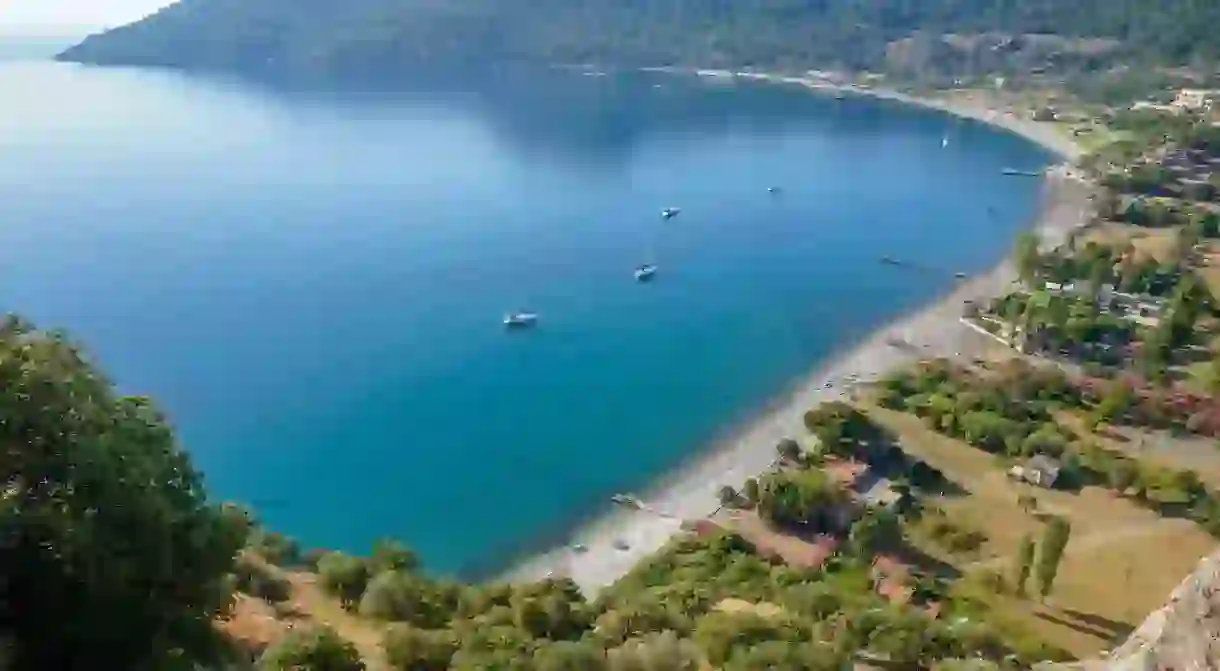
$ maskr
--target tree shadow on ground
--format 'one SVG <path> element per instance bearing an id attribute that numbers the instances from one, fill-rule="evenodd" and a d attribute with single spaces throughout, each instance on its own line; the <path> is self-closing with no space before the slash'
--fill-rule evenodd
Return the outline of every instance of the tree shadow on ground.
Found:
<path id="1" fill-rule="evenodd" d="M 969 494 L 968 490 L 925 461 L 902 449 L 901 442 L 897 434 L 873 422 L 868 436 L 859 442 L 860 455 L 878 475 L 893 480 L 901 479 L 910 483 L 912 487 L 927 495 L 938 495 L 946 497 L 960 497 Z"/>
<path id="2" fill-rule="evenodd" d="M 903 563 L 916 568 L 928 574 L 933 575 L 949 580 L 957 580 L 963 576 L 963 572 L 954 565 L 939 559 L 929 554 L 909 543 L 905 542 L 900 546 L 895 548 L 889 553 Z"/>
<path id="3" fill-rule="evenodd" d="M 1037 617 L 1046 621 L 1061 625 L 1081 633 L 1092 636 L 1111 644 L 1124 640 L 1134 631 L 1134 627 L 1126 623 L 1113 620 L 1094 614 L 1085 613 L 1071 609 L 1064 608 L 1059 610 L 1060 614 L 1056 614 L 1049 612 L 1036 612 Z"/>

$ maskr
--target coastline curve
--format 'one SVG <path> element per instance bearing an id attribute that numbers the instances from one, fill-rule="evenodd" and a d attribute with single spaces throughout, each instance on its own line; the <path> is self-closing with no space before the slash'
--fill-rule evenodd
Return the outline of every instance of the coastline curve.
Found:
<path id="1" fill-rule="evenodd" d="M 685 464 L 653 481 L 640 497 L 645 504 L 641 510 L 611 509 L 573 530 L 568 545 L 533 555 L 497 576 L 505 581 L 526 581 L 554 577 L 571 577 L 591 599 L 683 531 L 684 522 L 708 517 L 719 508 L 718 491 L 725 484 L 739 489 L 746 480 L 768 470 L 774 458 L 774 445 L 783 438 L 806 435 L 802 421 L 804 412 L 818 403 L 845 396 L 842 380 L 872 380 L 899 366 L 921 358 L 956 356 L 979 350 L 986 340 L 960 322 L 963 302 L 988 298 L 1001 293 L 1016 277 L 1015 267 L 1005 258 L 989 270 L 964 281 L 912 311 L 899 316 L 866 336 L 862 341 L 828 357 L 747 424 L 725 438 L 699 451 Z M 993 128 L 1018 135 L 1060 157 L 1061 162 L 1047 169 L 1045 197 L 1032 225 L 1046 247 L 1058 247 L 1089 220 L 1094 186 L 1071 166 L 1083 153 L 1082 147 L 1047 124 L 1019 117 L 1014 112 L 909 95 L 887 89 L 862 89 L 827 84 L 804 78 L 752 73 L 663 69 L 666 73 L 735 75 L 780 84 L 797 84 L 821 93 L 844 93 L 866 96 L 979 121 Z M 918 347 L 898 350 L 887 343 L 897 335 Z M 826 388 L 827 381 L 840 381 L 840 386 Z"/>

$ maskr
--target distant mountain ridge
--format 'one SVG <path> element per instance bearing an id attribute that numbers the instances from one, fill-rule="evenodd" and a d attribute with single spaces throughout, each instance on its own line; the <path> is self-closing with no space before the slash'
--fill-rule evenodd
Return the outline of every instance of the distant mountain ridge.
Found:
<path id="1" fill-rule="evenodd" d="M 236 71 L 391 74 L 404 68 L 486 65 L 506 62 L 611 64 L 620 66 L 681 65 L 802 69 L 812 67 L 877 68 L 892 58 L 891 45 L 914 35 L 953 36 L 993 33 L 1002 37 L 986 44 L 987 54 L 1020 47 L 1021 35 L 1054 34 L 1075 38 L 1107 38 L 1125 57 L 1177 63 L 1217 59 L 1220 48 L 1213 29 L 1220 24 L 1220 3 L 1186 0 L 343 0 L 183 0 L 143 20 L 90 38 L 60 55 L 62 60 L 101 64 L 145 65 Z M 1056 49 L 1043 56 L 1067 60 L 1085 68 L 1100 66 L 1098 53 Z"/>

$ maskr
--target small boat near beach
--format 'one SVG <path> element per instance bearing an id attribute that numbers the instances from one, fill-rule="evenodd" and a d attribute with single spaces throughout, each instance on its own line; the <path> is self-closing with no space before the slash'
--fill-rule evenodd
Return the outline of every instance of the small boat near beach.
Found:
<path id="1" fill-rule="evenodd" d="M 611 501 L 616 504 L 637 509 L 641 509 L 644 507 L 642 501 L 635 497 L 627 494 L 616 494 L 611 497 Z"/>
<path id="2" fill-rule="evenodd" d="M 949 138 L 947 134 L 943 136 L 942 135 L 942 140 L 941 145 L 942 149 L 947 148 L 949 144 Z"/>
<path id="3" fill-rule="evenodd" d="M 521 311 L 510 313 L 505 315 L 503 319 L 503 325 L 509 329 L 521 329 L 533 327 L 537 324 L 539 316 L 536 313 Z"/>
<path id="4" fill-rule="evenodd" d="M 657 270 L 657 266 L 650 264 L 645 264 L 635 268 L 634 275 L 635 279 L 640 282 L 646 282 L 652 279 Z"/>
<path id="5" fill-rule="evenodd" d="M 1010 176 L 1018 176 L 1037 177 L 1042 176 L 1043 173 L 1039 171 L 1022 170 L 1013 168 L 1005 168 L 1001 171 L 1003 175 Z"/>
<path id="6" fill-rule="evenodd" d="M 673 218 L 677 216 L 681 212 L 680 208 L 674 207 L 667 207 L 662 210 L 660 214 L 663 219 L 668 220 Z"/>

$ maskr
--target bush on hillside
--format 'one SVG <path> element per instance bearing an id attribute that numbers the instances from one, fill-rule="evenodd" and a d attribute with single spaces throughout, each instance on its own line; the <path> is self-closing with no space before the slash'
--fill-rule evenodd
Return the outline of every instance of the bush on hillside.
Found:
<path id="1" fill-rule="evenodd" d="M 458 646 L 457 638 L 450 632 L 422 630 L 408 625 L 395 625 L 388 630 L 383 640 L 383 645 L 388 661 L 393 668 L 402 671 L 447 671 Z"/>
<path id="2" fill-rule="evenodd" d="M 699 671 L 702 664 L 702 655 L 696 645 L 689 640 L 681 638 L 673 631 L 664 631 L 630 639 L 619 646 L 609 650 L 607 660 L 610 671 L 650 671 L 654 669 L 663 669 L 667 671 Z"/>
<path id="3" fill-rule="evenodd" d="M 240 591 L 253 596 L 264 599 L 272 603 L 278 603 L 289 600 L 291 593 L 291 587 L 289 582 L 281 573 L 262 561 L 243 553 L 237 559 L 234 566 L 235 588 Z"/>
<path id="4" fill-rule="evenodd" d="M 278 566 L 290 566 L 297 565 L 301 560 L 299 544 L 293 539 L 277 532 L 261 529 L 257 529 L 251 536 L 249 545 L 251 549 L 258 553 L 267 561 Z"/>
<path id="5" fill-rule="evenodd" d="M 267 650 L 260 659 L 258 666 L 260 671 L 365 671 L 365 666 L 354 646 L 327 627 L 311 628 L 293 630 L 279 642 Z"/>
<path id="6" fill-rule="evenodd" d="M 457 607 L 457 594 L 448 594 L 440 585 L 421 577 L 397 571 L 384 571 L 370 581 L 359 604 L 359 611 L 362 616 L 380 620 L 409 623 L 427 629 L 439 628 L 446 625 Z"/>
<path id="7" fill-rule="evenodd" d="M 418 569 L 420 563 L 417 555 L 401 543 L 392 539 L 380 539 L 374 543 L 372 555 L 369 560 L 369 570 L 372 575 L 377 575 L 385 571 L 414 571 Z"/>
<path id="8" fill-rule="evenodd" d="M 362 597 L 369 580 L 369 572 L 366 560 L 339 552 L 331 552 L 318 561 L 318 574 L 323 588 L 341 601 L 344 607 L 350 609 L 355 607 Z"/>

